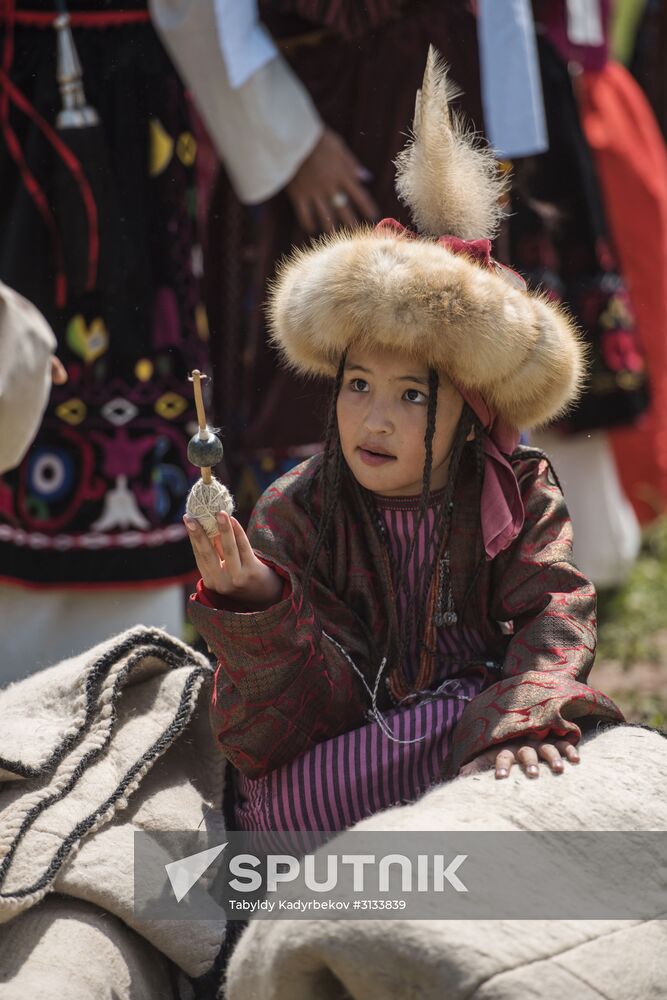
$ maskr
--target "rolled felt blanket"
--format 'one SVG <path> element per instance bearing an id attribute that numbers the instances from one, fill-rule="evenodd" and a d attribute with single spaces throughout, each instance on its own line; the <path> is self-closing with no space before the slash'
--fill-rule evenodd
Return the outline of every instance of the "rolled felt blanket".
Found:
<path id="1" fill-rule="evenodd" d="M 470 920 L 414 919 L 355 920 L 343 919 L 252 920 L 232 955 L 227 974 L 226 1000 L 376 1000 L 517 1000 L 562 1000 L 563 996 L 625 1000 L 664 995 L 667 978 L 667 920 Z M 530 781 L 515 767 L 505 781 L 497 781 L 492 771 L 439 785 L 412 805 L 395 807 L 357 824 L 355 831 L 393 831 L 409 838 L 418 831 L 667 831 L 667 799 L 663 781 L 667 768 L 667 739 L 658 732 L 621 725 L 591 733 L 581 741 L 581 763 L 556 777 L 543 762 L 539 779 Z M 337 839 L 326 845 L 326 851 L 335 852 Z M 566 867 L 572 859 L 565 855 L 557 860 Z"/>

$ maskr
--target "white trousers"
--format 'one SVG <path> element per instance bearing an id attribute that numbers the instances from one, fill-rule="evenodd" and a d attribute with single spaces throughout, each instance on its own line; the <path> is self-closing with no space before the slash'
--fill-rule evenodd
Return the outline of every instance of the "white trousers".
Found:
<path id="1" fill-rule="evenodd" d="M 545 451 L 551 460 L 564 492 L 574 531 L 574 559 L 578 567 L 598 587 L 618 586 L 623 583 L 636 559 L 641 541 L 639 525 L 635 514 L 621 487 L 612 450 L 604 431 L 565 436 L 552 431 L 541 431 L 531 434 L 531 443 Z"/>
<path id="2" fill-rule="evenodd" d="M 14 585 L 0 584 L 0 686 L 86 650 L 117 633 L 137 625 L 162 628 L 176 638 L 182 638 L 185 606 L 184 589 L 180 584 L 144 589 L 93 589 L 89 591 L 65 589 L 36 590 Z"/>

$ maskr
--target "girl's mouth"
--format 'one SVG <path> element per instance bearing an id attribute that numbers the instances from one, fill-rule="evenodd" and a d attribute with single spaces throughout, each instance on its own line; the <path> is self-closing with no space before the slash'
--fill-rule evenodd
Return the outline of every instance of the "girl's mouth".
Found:
<path id="1" fill-rule="evenodd" d="M 367 465 L 372 466 L 377 466 L 391 462 L 396 460 L 396 456 L 372 451 L 364 448 L 358 447 L 357 451 L 362 462 Z"/>

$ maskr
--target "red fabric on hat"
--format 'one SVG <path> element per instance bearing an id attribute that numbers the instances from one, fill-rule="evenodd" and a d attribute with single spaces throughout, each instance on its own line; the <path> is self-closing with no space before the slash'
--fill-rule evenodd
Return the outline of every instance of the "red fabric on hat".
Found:
<path id="1" fill-rule="evenodd" d="M 488 268 L 493 266 L 491 255 L 491 242 L 486 239 L 482 239 L 471 241 L 467 241 L 454 236 L 441 236 L 437 242 L 455 254 L 461 254 L 467 256 L 477 263 Z"/>

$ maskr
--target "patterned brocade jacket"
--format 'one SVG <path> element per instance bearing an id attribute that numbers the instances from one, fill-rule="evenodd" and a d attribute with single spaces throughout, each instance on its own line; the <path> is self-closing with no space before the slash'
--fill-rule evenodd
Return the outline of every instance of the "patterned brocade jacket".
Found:
<path id="1" fill-rule="evenodd" d="M 360 673 L 371 691 L 385 656 L 384 683 L 378 688 L 378 708 L 388 709 L 411 690 L 398 657 L 398 626 L 388 553 L 369 509 L 345 475 L 329 545 L 321 551 L 306 601 L 299 580 L 316 540 L 320 498 L 317 474 L 322 457 L 314 456 L 274 483 L 256 504 L 248 532 L 253 549 L 285 579 L 282 599 L 266 610 L 242 614 L 200 587 L 189 603 L 190 618 L 219 661 L 212 702 L 213 730 L 227 758 L 248 777 L 259 777 L 302 754 L 317 743 L 365 724 L 372 701 Z M 518 737 L 564 737 L 576 743 L 582 733 L 576 721 L 589 718 L 623 721 L 622 713 L 610 699 L 586 685 L 596 648 L 596 596 L 592 584 L 572 565 L 572 528 L 559 484 L 546 456 L 535 449 L 520 447 L 510 459 L 519 483 L 526 514 L 523 530 L 509 547 L 489 562 L 482 548 L 479 489 L 471 448 L 463 454 L 455 491 L 450 557 L 453 598 L 459 621 L 479 631 L 488 655 L 485 660 L 464 665 L 461 672 L 483 671 L 485 689 L 468 704 L 455 731 L 452 751 L 442 774 L 453 777 L 461 765 L 493 745 Z M 422 691 L 435 681 L 421 671 L 414 687 Z"/>

